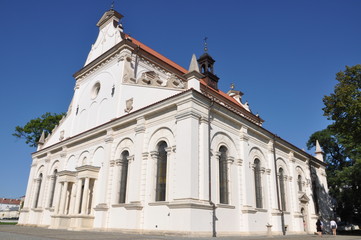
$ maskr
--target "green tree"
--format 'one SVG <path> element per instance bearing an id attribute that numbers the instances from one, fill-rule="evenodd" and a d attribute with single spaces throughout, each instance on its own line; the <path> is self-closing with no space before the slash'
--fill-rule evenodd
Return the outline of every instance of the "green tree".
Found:
<path id="1" fill-rule="evenodd" d="M 309 149 L 314 148 L 317 140 L 318 140 L 321 146 L 324 153 L 324 158 L 327 164 L 326 170 L 328 175 L 332 173 L 337 170 L 341 170 L 345 167 L 351 164 L 349 160 L 346 155 L 344 147 L 340 143 L 338 138 L 331 128 L 326 128 L 326 129 L 313 133 L 310 137 L 307 143 L 307 148 Z"/>
<path id="2" fill-rule="evenodd" d="M 39 140 L 43 131 L 46 133 L 44 134 L 49 134 L 59 122 L 65 114 L 63 113 L 59 114 L 51 113 L 48 112 L 39 117 L 31 120 L 23 126 L 17 126 L 15 127 L 15 131 L 12 135 L 20 139 L 25 139 L 26 144 L 27 144 L 31 147 L 36 147 Z"/>
<path id="3" fill-rule="evenodd" d="M 329 188 L 329 193 L 335 201 L 334 209 L 341 218 L 341 219 L 350 221 L 349 217 L 352 216 L 353 208 L 353 202 L 352 193 L 348 187 L 351 179 L 346 173 L 350 171 L 346 169 L 353 164 L 347 156 L 344 148 L 337 137 L 333 132 L 331 128 L 326 128 L 326 129 L 313 133 L 310 137 L 307 143 L 308 150 L 315 147 L 316 140 L 318 140 L 323 149 L 325 162 L 327 163 L 326 171 L 327 175 L 327 179 Z"/>
<path id="4" fill-rule="evenodd" d="M 356 65 L 352 67 L 346 66 L 346 69 L 336 74 L 336 79 L 338 82 L 334 88 L 334 92 L 329 95 L 324 97 L 323 100 L 325 107 L 323 108 L 324 114 L 332 123 L 325 129 L 312 134 L 307 144 L 308 148 L 313 148 L 317 139 L 325 152 L 325 159 L 328 165 L 327 168 L 329 191 L 330 195 L 337 201 L 336 208 L 337 213 L 343 220 L 361 222 L 361 65 Z"/>
<path id="5" fill-rule="evenodd" d="M 359 64 L 352 67 L 346 66 L 346 69 L 336 74 L 336 79 L 338 82 L 335 87 L 334 93 L 324 97 L 323 100 L 325 107 L 323 108 L 324 114 L 329 120 L 333 120 L 333 124 L 329 126 L 338 137 L 340 142 L 352 157 L 354 161 L 361 156 L 361 82 L 361 65 Z"/>

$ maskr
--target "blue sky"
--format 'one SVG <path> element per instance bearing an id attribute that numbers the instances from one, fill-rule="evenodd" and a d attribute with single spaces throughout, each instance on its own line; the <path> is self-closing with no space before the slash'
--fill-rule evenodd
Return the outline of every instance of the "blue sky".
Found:
<path id="1" fill-rule="evenodd" d="M 326 127 L 329 123 L 323 115 L 322 97 L 332 92 L 335 84 L 335 74 L 346 67 L 361 63 L 361 33 L 360 29 L 361 17 L 361 1 L 357 0 L 261 0 L 226 0 L 222 1 L 210 0 L 184 0 L 180 1 L 158 0 L 153 1 L 145 0 L 134 1 L 128 0 L 116 0 L 115 9 L 124 15 L 123 24 L 125 32 L 184 67 L 188 68 L 192 54 L 199 56 L 203 53 L 203 38 L 207 36 L 209 53 L 216 60 L 215 73 L 220 77 L 219 88 L 227 93 L 232 82 L 236 89 L 244 92 L 243 101 L 248 101 L 252 111 L 259 114 L 265 120 L 264 127 L 302 149 L 306 149 L 306 142 L 311 134 Z M 72 97 L 75 81 L 72 75 L 82 67 L 92 44 L 97 36 L 98 30 L 95 25 L 105 11 L 109 9 L 112 1 L 76 0 L 48 1 L 0 0 L 0 20 L 2 24 L 0 38 L 0 55 L 1 91 L 0 98 L 2 106 L 0 121 L 1 168 L 0 175 L 0 197 L 16 198 L 25 194 L 31 162 L 31 154 L 35 149 L 28 147 L 24 141 L 15 139 L 12 135 L 17 124 L 23 126 L 31 119 L 39 116 L 46 112 L 66 112 Z"/>

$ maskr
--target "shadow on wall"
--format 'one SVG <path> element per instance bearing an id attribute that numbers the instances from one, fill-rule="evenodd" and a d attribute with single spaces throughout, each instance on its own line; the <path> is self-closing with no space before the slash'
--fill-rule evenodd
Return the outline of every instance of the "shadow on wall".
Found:
<path id="1" fill-rule="evenodd" d="M 317 173 L 314 167 L 313 166 L 311 170 L 312 184 L 312 196 L 314 201 L 316 214 L 318 214 L 321 219 L 323 223 L 324 232 L 326 233 L 330 233 L 331 234 L 330 222 L 335 216 L 334 211 L 333 213 L 332 207 L 334 204 L 334 199 L 330 197 L 324 185 L 317 174 Z"/>

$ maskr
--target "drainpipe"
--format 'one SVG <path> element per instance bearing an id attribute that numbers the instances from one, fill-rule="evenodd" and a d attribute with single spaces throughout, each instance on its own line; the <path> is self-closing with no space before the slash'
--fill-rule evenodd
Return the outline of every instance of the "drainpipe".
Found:
<path id="1" fill-rule="evenodd" d="M 276 155 L 276 151 L 275 147 L 276 143 L 276 135 L 273 135 L 273 141 L 274 139 L 273 146 L 273 151 L 274 161 L 275 173 L 276 183 L 277 197 L 278 209 L 281 213 L 281 223 L 283 235 L 287 234 L 286 233 L 285 229 L 284 214 L 283 210 L 281 208 L 280 204 L 279 187 L 278 179 L 277 174 L 277 167 L 276 160 L 277 162 Z"/>
<path id="2" fill-rule="evenodd" d="M 209 203 L 212 207 L 212 237 L 216 237 L 216 206 L 212 200 L 212 194 L 211 179 L 212 181 L 211 174 L 211 108 L 212 108 L 214 104 L 214 100 L 212 98 L 211 101 L 209 108 L 208 115 L 208 143 L 209 157 L 208 159 L 209 169 L 208 175 L 209 173 Z"/>

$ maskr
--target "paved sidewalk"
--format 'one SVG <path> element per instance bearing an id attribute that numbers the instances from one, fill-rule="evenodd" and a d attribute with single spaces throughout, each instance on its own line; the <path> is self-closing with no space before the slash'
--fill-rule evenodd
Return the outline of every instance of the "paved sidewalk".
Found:
<path id="1" fill-rule="evenodd" d="M 270 239 L 274 240 L 278 239 L 283 240 L 316 240 L 320 239 L 355 240 L 361 240 L 361 236 L 337 236 L 325 235 L 321 238 L 315 235 L 306 235 L 298 236 L 294 235 L 286 236 L 273 236 L 272 238 L 265 236 L 244 236 L 222 237 L 213 238 L 207 237 L 202 238 L 200 237 L 195 238 L 191 237 L 167 236 L 148 235 L 132 234 L 128 234 L 116 232 L 106 232 L 84 231 L 77 231 L 57 230 L 41 228 L 29 227 L 10 225 L 0 225 L 0 240 L 216 240 L 214 239 L 221 240 L 261 240 Z"/>

